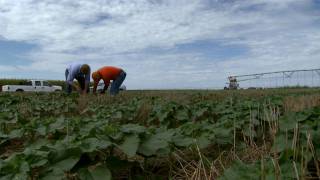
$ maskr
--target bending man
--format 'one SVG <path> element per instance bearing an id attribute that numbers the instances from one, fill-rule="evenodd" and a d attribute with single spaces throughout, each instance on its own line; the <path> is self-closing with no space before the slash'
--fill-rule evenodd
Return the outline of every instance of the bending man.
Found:
<path id="1" fill-rule="evenodd" d="M 72 92 L 72 88 L 74 88 L 79 92 L 82 94 L 85 94 L 89 92 L 90 74 L 90 66 L 86 64 L 82 64 L 74 63 L 75 64 L 70 64 L 67 68 L 65 72 L 66 82 L 67 87 L 66 88 L 67 93 L 71 93 Z M 73 80 L 75 79 L 78 81 L 79 85 L 74 84 Z"/>
<path id="2" fill-rule="evenodd" d="M 92 77 L 94 81 L 93 93 L 96 93 L 97 87 L 100 80 L 103 79 L 105 85 L 103 91 L 102 89 L 102 93 L 105 93 L 106 89 L 107 90 L 111 80 L 113 80 L 110 90 L 110 94 L 112 95 L 116 95 L 119 92 L 120 88 L 121 85 L 126 77 L 126 72 L 119 68 L 111 66 L 105 66 L 96 71 L 92 73 Z"/>

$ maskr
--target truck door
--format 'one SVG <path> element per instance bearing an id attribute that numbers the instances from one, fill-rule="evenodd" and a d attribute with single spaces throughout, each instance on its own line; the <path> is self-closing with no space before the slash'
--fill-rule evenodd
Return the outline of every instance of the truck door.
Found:
<path id="1" fill-rule="evenodd" d="M 24 91 L 35 91 L 35 86 L 34 86 L 32 81 L 27 81 L 27 83 L 26 81 L 24 85 L 23 83 L 24 87 L 24 89 L 23 87 Z"/>
<path id="2" fill-rule="evenodd" d="M 52 90 L 52 88 L 49 82 L 47 81 L 43 81 L 43 90 L 47 92 L 53 91 Z"/>
<path id="3" fill-rule="evenodd" d="M 41 81 L 35 81 L 35 91 L 39 92 L 40 91 L 44 91 L 42 90 L 43 88 L 42 84 L 41 86 Z"/>

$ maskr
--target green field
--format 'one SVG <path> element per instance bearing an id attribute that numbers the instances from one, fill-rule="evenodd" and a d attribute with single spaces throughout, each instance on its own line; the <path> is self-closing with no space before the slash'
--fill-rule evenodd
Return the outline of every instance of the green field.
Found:
<path id="1" fill-rule="evenodd" d="M 104 95 L 95 95 L 80 96 L 76 94 L 68 95 L 61 93 L 0 93 L 0 179 L 89 179 L 244 179 L 304 179 L 320 177 L 320 89 L 271 89 L 269 90 L 204 91 L 126 91 L 115 97 Z"/>

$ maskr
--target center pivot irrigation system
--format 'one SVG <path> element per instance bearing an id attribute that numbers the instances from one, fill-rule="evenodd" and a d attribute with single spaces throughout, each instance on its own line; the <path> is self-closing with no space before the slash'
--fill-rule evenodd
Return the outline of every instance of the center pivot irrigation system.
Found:
<path id="1" fill-rule="evenodd" d="M 227 83 L 227 87 L 224 89 L 228 89 L 251 88 L 267 88 L 282 87 L 299 86 L 316 87 L 320 87 L 320 69 L 304 69 L 302 70 L 295 70 L 279 71 L 262 73 L 242 75 L 230 76 L 228 78 L 229 82 Z M 239 85 L 240 81 L 243 85 Z"/>

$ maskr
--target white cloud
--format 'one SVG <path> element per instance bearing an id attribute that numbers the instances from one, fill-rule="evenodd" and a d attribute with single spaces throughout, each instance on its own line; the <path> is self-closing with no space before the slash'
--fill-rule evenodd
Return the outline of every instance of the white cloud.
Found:
<path id="1" fill-rule="evenodd" d="M 127 2 L 119 0 L 80 0 L 76 1 L 68 0 L 59 1 L 45 0 L 41 1 L 23 0 L 18 1 L 0 0 L 0 36 L 8 40 L 21 41 L 36 44 L 38 48 L 30 52 L 31 65 L 20 67 L 29 71 L 46 71 L 52 73 L 56 78 L 63 79 L 64 66 L 71 61 L 87 61 L 95 68 L 104 65 L 118 65 L 127 70 L 128 74 L 126 82 L 131 88 L 167 88 L 188 87 L 201 88 L 223 86 L 227 76 L 231 74 L 246 73 L 287 69 L 304 68 L 319 66 L 320 48 L 320 33 L 315 22 L 319 22 L 319 16 L 309 12 L 312 0 L 254 0 L 236 0 L 232 1 L 212 0 L 179 0 L 175 1 L 165 0 L 132 0 Z M 247 48 L 246 55 L 232 57 L 222 61 L 218 59 L 211 59 L 200 52 L 165 52 L 179 44 L 195 42 L 199 40 L 211 40 L 216 43 L 225 44 L 237 44 Z M 147 54 L 143 51 L 151 47 L 163 48 L 162 53 Z"/>

